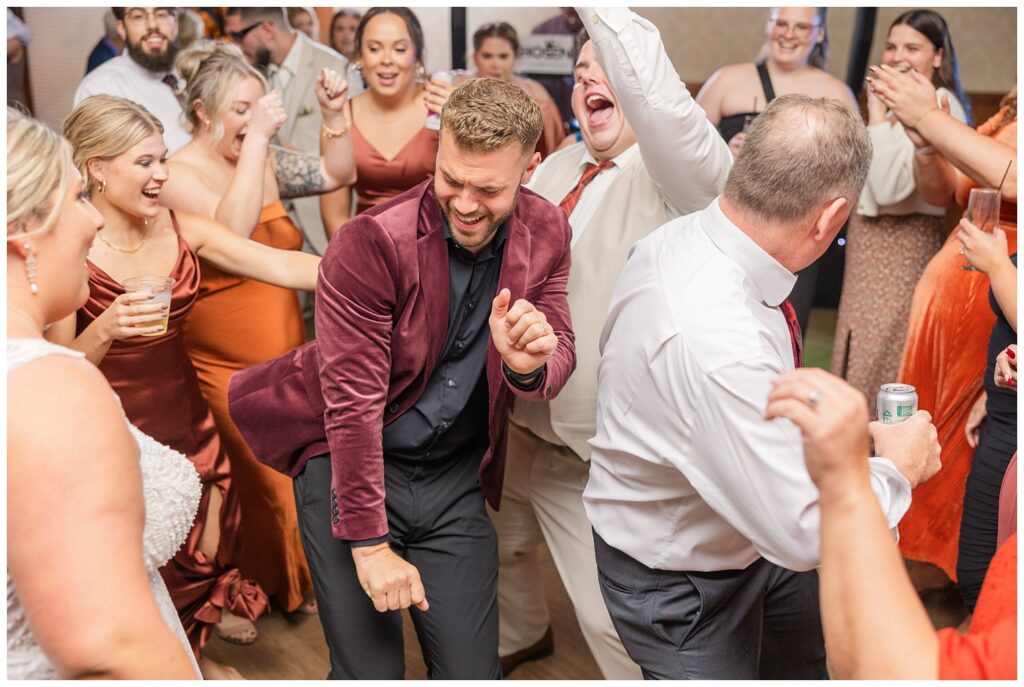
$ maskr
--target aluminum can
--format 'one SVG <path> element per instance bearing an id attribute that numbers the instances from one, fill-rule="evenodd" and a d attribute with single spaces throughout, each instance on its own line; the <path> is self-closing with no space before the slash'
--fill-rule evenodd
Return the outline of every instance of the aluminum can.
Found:
<path id="1" fill-rule="evenodd" d="M 910 385 L 897 383 L 888 383 L 881 386 L 877 396 L 877 418 L 884 424 L 897 424 L 910 418 L 918 409 L 918 395 L 914 387 Z"/>

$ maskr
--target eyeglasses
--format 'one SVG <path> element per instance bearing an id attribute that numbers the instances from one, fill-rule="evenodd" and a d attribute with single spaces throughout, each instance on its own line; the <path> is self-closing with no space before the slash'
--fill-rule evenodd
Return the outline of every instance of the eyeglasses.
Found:
<path id="1" fill-rule="evenodd" d="M 263 19 L 239 31 L 227 32 L 233 42 L 237 43 L 241 43 L 248 34 L 263 23 Z"/>
<path id="2" fill-rule="evenodd" d="M 170 8 L 158 8 L 154 10 L 138 8 L 131 8 L 124 13 L 124 22 L 127 24 L 138 25 L 147 24 L 151 17 L 158 24 L 168 25 L 172 23 L 176 16 L 175 10 Z"/>
<path id="3" fill-rule="evenodd" d="M 783 35 L 787 35 L 791 27 L 794 35 L 801 40 L 808 38 L 813 30 L 820 27 L 820 23 L 805 23 L 801 22 L 790 25 L 787 21 L 772 18 L 769 23 L 772 27 L 773 33 Z"/>

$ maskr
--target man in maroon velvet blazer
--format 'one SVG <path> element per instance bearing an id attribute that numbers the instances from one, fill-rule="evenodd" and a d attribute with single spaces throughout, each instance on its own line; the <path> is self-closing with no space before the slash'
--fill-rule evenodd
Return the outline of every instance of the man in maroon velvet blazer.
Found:
<path id="1" fill-rule="evenodd" d="M 550 399 L 558 393 L 576 364 L 566 293 L 570 262 L 570 228 L 560 209 L 519 185 L 528 181 L 540 158 L 533 152 L 542 127 L 539 109 L 518 87 L 493 79 L 477 79 L 458 87 L 445 104 L 435 177 L 347 223 L 330 243 L 321 265 L 316 308 L 317 341 L 279 359 L 234 375 L 230 391 L 231 415 L 256 454 L 264 462 L 294 477 L 300 525 L 331 657 L 331 678 L 403 678 L 402 615 L 390 611 L 410 607 L 431 679 L 499 679 L 496 538 L 483 501 L 498 509 L 503 476 L 506 427 L 511 398 Z"/>

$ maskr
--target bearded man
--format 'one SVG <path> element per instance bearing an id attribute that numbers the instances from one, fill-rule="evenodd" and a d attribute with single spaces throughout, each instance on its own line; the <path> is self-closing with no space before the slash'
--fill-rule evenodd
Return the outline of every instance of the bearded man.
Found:
<path id="1" fill-rule="evenodd" d="M 180 80 L 172 69 L 178 51 L 176 43 L 178 29 L 177 8 L 169 7 L 144 8 L 140 7 L 113 7 L 117 31 L 125 43 L 125 51 L 87 74 L 76 91 L 73 102 L 75 106 L 87 97 L 100 94 L 123 97 L 139 103 L 160 119 L 164 129 L 164 140 L 168 148 L 168 154 L 172 154 L 191 140 L 182 123 L 182 108 L 179 100 Z"/>
<path id="2" fill-rule="evenodd" d="M 513 398 L 547 400 L 557 394 L 576 365 L 566 292 L 571 257 L 569 225 L 562 210 L 520 185 L 528 182 L 540 159 L 534 150 L 542 128 L 539 108 L 520 88 L 504 81 L 482 77 L 456 88 L 443 108 L 435 177 L 347 222 L 330 243 L 321 263 L 316 302 L 317 341 L 278 359 L 235 374 L 228 394 L 232 418 L 259 459 L 293 477 L 301 531 L 331 659 L 332 679 L 401 679 L 405 673 L 401 609 L 409 607 L 431 679 L 495 679 L 502 676 L 498 654 L 497 539 L 484 505 L 500 506 L 509 407 Z"/>

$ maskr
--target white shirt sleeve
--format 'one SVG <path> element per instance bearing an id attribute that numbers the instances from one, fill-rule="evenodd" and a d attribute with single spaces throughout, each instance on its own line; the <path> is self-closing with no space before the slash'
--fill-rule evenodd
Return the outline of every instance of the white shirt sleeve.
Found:
<path id="1" fill-rule="evenodd" d="M 818 566 L 820 555 L 820 515 L 818 503 L 819 494 L 805 467 L 800 430 L 786 419 L 766 421 L 763 417 L 771 380 L 784 371 L 760 357 L 712 371 L 708 376 L 705 398 L 696 405 L 692 426 L 692 454 L 679 461 L 678 467 L 710 507 L 751 542 L 759 553 L 772 562 L 791 570 L 808 570 Z M 871 459 L 869 463 L 872 486 L 891 529 L 895 527 L 910 504 L 910 485 L 887 459 Z"/>
<path id="2" fill-rule="evenodd" d="M 635 132 L 644 164 L 669 204 L 683 214 L 702 209 L 721 193 L 733 161 L 728 147 L 680 79 L 666 53 L 657 27 L 625 7 L 610 8 L 576 8 L 592 39 L 595 52 L 627 120 Z"/>

